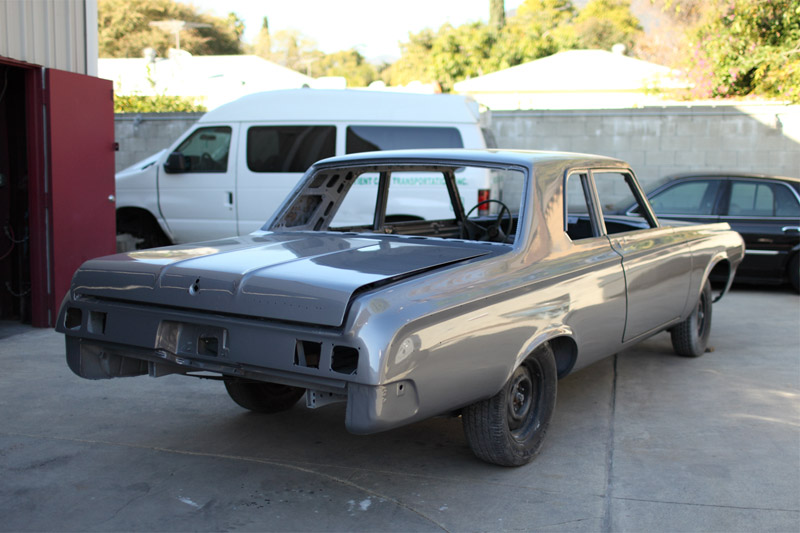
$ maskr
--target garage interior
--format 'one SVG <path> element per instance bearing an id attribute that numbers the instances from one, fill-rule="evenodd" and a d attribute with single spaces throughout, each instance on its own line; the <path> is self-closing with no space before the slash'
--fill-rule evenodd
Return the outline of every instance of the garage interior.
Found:
<path id="1" fill-rule="evenodd" d="M 0 65 L 0 228 L 0 320 L 31 323 L 31 280 L 28 178 L 28 156 L 26 116 L 25 70 L 8 65 Z"/>

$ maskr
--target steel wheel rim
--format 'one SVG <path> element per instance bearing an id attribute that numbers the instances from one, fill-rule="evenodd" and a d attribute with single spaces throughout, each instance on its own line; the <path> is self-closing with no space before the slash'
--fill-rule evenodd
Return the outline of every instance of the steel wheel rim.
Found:
<path id="1" fill-rule="evenodd" d="M 697 308 L 696 312 L 697 320 L 697 333 L 699 337 L 702 337 L 704 333 L 706 325 L 706 298 L 704 292 L 699 299 Z"/>
<path id="2" fill-rule="evenodd" d="M 541 373 L 522 365 L 514 374 L 508 391 L 506 400 L 508 427 L 513 438 L 523 442 L 531 432 L 538 426 L 537 420 L 539 397 L 541 385 L 536 379 L 540 379 Z"/>

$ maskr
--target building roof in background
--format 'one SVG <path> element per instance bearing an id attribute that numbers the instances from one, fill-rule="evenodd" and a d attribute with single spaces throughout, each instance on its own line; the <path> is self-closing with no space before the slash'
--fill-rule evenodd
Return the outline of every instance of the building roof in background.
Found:
<path id="1" fill-rule="evenodd" d="M 245 95 L 261 91 L 309 86 L 314 82 L 313 78 L 254 55 L 204 56 L 193 56 L 181 50 L 165 59 L 157 59 L 151 62 L 144 58 L 100 58 L 98 62 L 98 76 L 113 81 L 116 94 L 137 94 L 148 95 L 163 94 L 196 98 L 211 109 Z"/>
<path id="2" fill-rule="evenodd" d="M 500 71 L 456 83 L 454 88 L 459 92 L 546 92 L 562 90 L 575 91 L 640 91 L 646 88 L 656 88 L 667 89 L 686 87 L 686 83 L 680 79 L 678 73 L 668 67 L 629 57 L 624 55 L 603 50 L 573 50 L 562 52 Z"/>
<path id="3" fill-rule="evenodd" d="M 664 97 L 678 89 L 688 88 L 690 84 L 682 78 L 678 72 L 667 67 L 629 57 L 622 54 L 603 50 L 571 50 L 557 53 L 553 55 L 500 71 L 456 83 L 453 90 L 458 93 L 471 95 L 479 102 L 490 109 L 567 109 L 626 108 L 664 104 Z"/>

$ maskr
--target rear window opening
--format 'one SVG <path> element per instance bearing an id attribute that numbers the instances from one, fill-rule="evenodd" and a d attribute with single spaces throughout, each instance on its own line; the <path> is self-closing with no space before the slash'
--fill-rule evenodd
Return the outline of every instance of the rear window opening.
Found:
<path id="1" fill-rule="evenodd" d="M 293 202 L 277 220 L 271 229 L 289 229 L 301 231 L 331 231 L 476 241 L 509 244 L 515 243 L 525 189 L 525 174 L 522 170 L 461 165 L 440 166 L 383 166 L 327 169 L 312 176 Z"/>

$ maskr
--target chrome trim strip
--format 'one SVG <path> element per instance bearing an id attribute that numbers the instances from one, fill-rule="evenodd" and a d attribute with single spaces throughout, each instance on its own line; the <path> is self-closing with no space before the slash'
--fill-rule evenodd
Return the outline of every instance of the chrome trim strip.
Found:
<path id="1" fill-rule="evenodd" d="M 773 250 L 750 250 L 746 249 L 745 252 L 746 255 L 755 255 L 772 256 L 777 255 L 781 252 Z"/>

